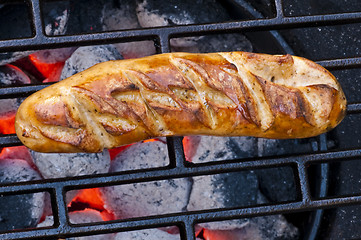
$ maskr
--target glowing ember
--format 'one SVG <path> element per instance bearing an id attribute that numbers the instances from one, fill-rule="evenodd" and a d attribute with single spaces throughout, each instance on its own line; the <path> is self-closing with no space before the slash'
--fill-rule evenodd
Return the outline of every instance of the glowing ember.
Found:
<path id="1" fill-rule="evenodd" d="M 196 153 L 199 143 L 201 139 L 200 136 L 185 136 L 182 141 L 183 144 L 186 161 L 192 162 L 192 160 Z"/>
<path id="2" fill-rule="evenodd" d="M 160 141 L 157 139 L 147 139 L 149 140 L 144 140 L 143 143 L 150 142 Z"/>
<path id="3" fill-rule="evenodd" d="M 209 240 L 237 240 L 241 239 L 244 240 L 257 239 L 261 239 L 257 236 L 259 235 L 258 233 L 254 233 L 254 235 L 251 233 L 245 230 L 238 229 L 232 230 L 213 230 L 203 229 L 202 232 L 202 239 Z"/>
<path id="4" fill-rule="evenodd" d="M 54 82 L 59 81 L 62 70 L 64 66 L 65 62 L 47 63 L 41 61 L 33 54 L 32 54 L 28 56 L 30 60 L 37 69 L 46 79 L 44 82 Z"/>
<path id="5" fill-rule="evenodd" d="M 86 208 L 98 210 L 101 214 L 103 220 L 106 221 L 113 220 L 115 219 L 114 214 L 110 212 L 104 208 L 104 201 L 100 192 L 98 188 L 93 188 L 91 189 L 84 189 L 80 191 L 79 192 L 68 206 L 72 206 L 73 204 L 85 206 Z"/>
<path id="6" fill-rule="evenodd" d="M 0 153 L 0 159 L 20 159 L 25 160 L 32 165 L 33 165 L 30 153 L 26 147 L 24 146 L 19 146 L 15 147 L 11 147 L 3 148 Z"/>
<path id="7" fill-rule="evenodd" d="M 87 203 L 89 204 L 89 207 L 96 209 L 104 210 L 104 203 L 99 191 L 98 188 L 95 188 L 91 189 L 85 189 L 81 190 L 77 196 L 73 199 L 73 201 Z"/>
<path id="8" fill-rule="evenodd" d="M 129 145 L 122 146 L 117 148 L 110 149 L 108 150 L 110 155 L 111 160 L 112 160 L 121 152 L 133 144 L 129 144 Z"/>
<path id="9" fill-rule="evenodd" d="M 15 133 L 15 129 L 14 125 L 15 121 L 15 114 L 6 114 L 8 115 L 1 116 L 0 119 L 0 134 L 11 134 Z"/>
<path id="10" fill-rule="evenodd" d="M 124 151 L 124 150 L 134 144 L 129 144 L 127 145 L 111 149 L 108 149 L 110 156 L 111 160 L 113 160 L 120 152 Z M 161 141 L 164 143 L 167 143 L 159 139 L 155 138 L 156 139 L 150 139 L 142 141 L 144 143 L 150 142 Z"/>

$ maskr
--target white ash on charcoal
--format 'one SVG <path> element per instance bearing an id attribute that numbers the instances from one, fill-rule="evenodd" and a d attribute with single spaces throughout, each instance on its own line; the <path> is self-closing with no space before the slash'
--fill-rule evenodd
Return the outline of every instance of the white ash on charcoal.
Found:
<path id="1" fill-rule="evenodd" d="M 158 229 L 146 229 L 144 230 L 133 231 L 125 232 L 120 232 L 116 234 L 115 239 L 116 240 L 181 240 L 180 236 L 177 234 L 170 234 L 162 230 Z"/>
<path id="2" fill-rule="evenodd" d="M 14 133 L 14 120 L 15 114 L 18 108 L 23 100 L 23 98 L 12 98 L 10 99 L 0 99 L 0 133 L 6 134 L 9 133 Z M 5 66 L 0 66 L 0 87 L 7 86 L 12 86 L 16 85 L 17 86 L 30 83 L 30 78 L 21 70 L 15 66 L 9 64 L 3 65 Z"/>
<path id="3" fill-rule="evenodd" d="M 107 3 L 104 7 L 103 12 L 103 30 L 108 31 L 114 30 L 135 29 L 141 28 L 136 13 L 136 4 L 134 0 L 116 0 Z M 134 42 L 130 42 L 120 43 L 113 44 L 120 53 L 122 54 L 125 59 L 142 57 L 152 55 L 156 53 L 156 50 L 153 41 L 138 41 Z"/>
<path id="4" fill-rule="evenodd" d="M 71 55 L 76 49 L 76 47 L 71 47 L 67 48 L 51 49 L 41 50 L 29 55 L 29 62 L 20 60 L 17 63 L 23 64 L 22 67 L 29 68 L 30 74 L 34 74 L 36 76 L 32 76 L 35 82 L 41 81 L 45 83 L 46 82 L 59 82 L 60 78 L 63 68 L 65 62 Z M 26 66 L 30 63 L 33 66 Z"/>
<path id="5" fill-rule="evenodd" d="M 36 167 L 33 162 L 28 148 L 24 146 L 18 146 L 14 147 L 7 147 L 2 149 L 0 155 L 0 160 L 5 159 L 20 159 L 26 161 L 32 168 L 36 169 Z"/>
<path id="6" fill-rule="evenodd" d="M 65 62 L 74 52 L 77 48 L 78 47 L 68 47 L 70 48 L 65 48 L 51 49 L 41 50 L 36 52 L 32 54 L 32 57 L 34 57 L 39 61 L 43 63 L 52 64 L 59 62 Z"/>
<path id="7" fill-rule="evenodd" d="M 0 53 L 0 65 L 4 65 L 10 63 L 15 62 L 15 61 L 20 59 L 26 57 L 34 52 L 35 51 L 24 51 L 20 52 L 10 52 Z"/>
<path id="8" fill-rule="evenodd" d="M 45 179 L 54 178 L 74 177 L 77 176 L 99 174 L 108 172 L 110 165 L 110 156 L 108 150 L 104 150 L 103 152 L 99 153 L 43 153 L 39 152 L 31 151 L 31 155 L 34 163 L 37 167 L 42 175 Z"/>
<path id="9" fill-rule="evenodd" d="M 173 179 L 129 184 L 106 187 L 100 189 L 105 203 L 105 208 L 114 213 L 116 217 L 121 219 L 170 213 L 181 212 L 185 210 L 188 201 L 190 190 L 190 184 L 189 179 L 184 178 L 182 179 Z M 152 163 L 155 161 L 163 161 L 162 165 L 169 163 L 167 151 L 158 151 L 160 145 L 164 150 L 165 148 L 164 143 L 152 142 L 140 143 L 141 144 L 145 144 L 146 149 L 152 145 L 154 145 L 155 150 L 145 151 L 139 158 L 130 159 L 123 165 L 116 158 L 111 164 L 111 172 L 118 172 L 126 170 L 138 169 L 141 166 L 148 166 L 150 167 L 159 166 L 158 163 Z M 136 145 L 135 151 L 141 151 L 136 148 L 142 147 Z M 144 164 L 145 160 L 149 164 Z M 128 149 L 132 147 L 131 145 Z"/>
<path id="10" fill-rule="evenodd" d="M 57 1 L 53 2 L 51 1 L 43 4 L 44 22 L 46 35 L 51 36 L 55 36 L 62 35 L 66 34 L 68 24 L 70 3 L 67 1 Z M 37 51 L 31 55 L 41 62 L 51 64 L 59 62 L 65 62 L 72 54 L 76 49 L 76 47 L 71 47 L 67 48 L 48 49 Z"/>
<path id="11" fill-rule="evenodd" d="M 104 150 L 103 152 L 99 153 L 39 153 L 41 152 L 30 151 L 32 158 L 34 164 L 45 179 L 56 178 L 73 177 L 78 176 L 99 174 L 108 172 L 110 167 L 110 156 L 108 150 Z M 66 201 L 68 205 L 79 191 L 78 190 L 68 191 L 66 195 Z M 47 205 L 44 214 L 48 214 L 52 211 L 51 206 Z"/>
<path id="12" fill-rule="evenodd" d="M 118 154 L 113 160 L 111 166 L 111 172 L 119 171 L 123 171 L 139 169 L 143 169 L 160 167 L 169 166 L 169 159 L 168 155 L 167 144 L 161 141 L 152 141 L 150 142 L 140 142 L 133 144 Z"/>
<path id="13" fill-rule="evenodd" d="M 62 80 L 69 77 L 90 67 L 94 65 L 105 61 L 122 59 L 122 57 L 116 49 L 111 45 L 100 45 L 98 46 L 91 46 L 81 47 L 77 49 L 65 63 L 60 79 Z"/>
<path id="14" fill-rule="evenodd" d="M 53 213 L 51 198 L 50 194 L 47 192 L 45 192 L 44 201 L 44 210 L 42 216 L 42 218 L 45 217 L 51 216 Z M 50 225 L 50 222 L 48 226 L 52 226 L 53 225 L 53 221 Z"/>
<path id="15" fill-rule="evenodd" d="M 69 11 L 70 5 L 69 1 L 51 1 L 47 2 L 42 5 L 43 9 L 42 9 L 46 35 L 51 36 L 64 35 L 66 32 L 68 24 L 69 16 Z"/>
<path id="16" fill-rule="evenodd" d="M 29 84 L 30 82 L 30 78 L 21 70 L 18 67 L 8 64 L 4 66 L 0 66 L 0 86 L 15 85 Z"/>
<path id="17" fill-rule="evenodd" d="M 186 136 L 183 140 L 185 155 L 187 160 L 194 163 L 202 163 L 206 162 L 227 160 L 241 158 L 248 158 L 254 156 L 254 150 L 257 143 L 257 139 L 250 137 L 228 137 L 206 136 Z"/>
<path id="18" fill-rule="evenodd" d="M 253 171 L 243 171 L 241 172 L 227 173 L 223 174 L 209 175 L 193 177 L 193 182 L 189 202 L 187 206 L 187 211 L 193 211 L 209 209 L 243 207 L 257 204 L 258 188 L 258 181 L 257 177 Z M 201 226 L 206 228 L 227 230 L 241 227 L 249 220 L 245 219 L 238 220 L 234 220 L 225 222 L 220 222 L 215 225 L 212 222 L 208 223 L 202 223 Z"/>
<path id="19" fill-rule="evenodd" d="M 238 229 L 228 230 L 214 230 L 204 229 L 202 235 L 202 237 L 206 240 L 263 240 L 261 234 L 257 228 L 258 227 L 252 226 L 255 224 L 247 222 L 244 227 Z"/>
<path id="20" fill-rule="evenodd" d="M 198 1 L 188 0 L 183 1 L 175 0 L 164 1 L 150 0 L 137 0 L 137 13 L 138 19 L 142 27 L 168 26 L 169 25 L 185 25 L 199 23 L 222 22 L 230 19 L 227 12 L 219 2 L 214 0 L 196 0 Z"/>
<path id="21" fill-rule="evenodd" d="M 69 219 L 72 224 L 90 223 L 97 222 L 101 222 L 104 220 L 103 219 L 100 212 L 96 210 L 90 209 L 84 209 L 86 210 L 71 212 L 69 214 Z M 116 234 L 102 234 L 98 235 L 86 236 L 79 237 L 65 238 L 68 240 L 113 240 L 115 235 Z M 53 225 L 54 221 L 53 216 L 47 216 L 44 221 L 37 225 L 37 227 L 48 227 Z"/>
<path id="22" fill-rule="evenodd" d="M 194 1 L 190 0 L 182 1 L 175 0 L 169 1 L 143 0 L 139 0 L 137 3 L 137 15 L 140 25 L 145 28 L 150 27 L 184 25 L 200 23 L 221 22 L 229 19 L 228 15 L 222 5 L 213 0 Z M 184 37 L 182 38 L 171 39 L 170 42 L 173 47 L 189 47 L 194 46 L 201 37 Z"/>
<path id="23" fill-rule="evenodd" d="M 24 100 L 23 98 L 19 98 L 15 99 L 11 98 L 13 99 L 0 99 L 0 121 L 10 117 L 11 116 L 15 116 L 15 114 L 22 101 Z M 1 128 L 0 131 L 1 133 Z M 1 127 L 1 123 L 0 125 Z"/>
<path id="24" fill-rule="evenodd" d="M 107 187 L 101 189 L 102 195 L 104 196 L 105 208 L 110 211 L 113 212 L 118 219 L 124 219 L 147 216 L 162 214 L 181 212 L 185 210 L 187 203 L 190 187 L 190 182 L 186 179 L 172 179 L 168 180 L 165 180 L 130 184 Z"/>
<path id="25" fill-rule="evenodd" d="M 16 195 L 0 195 L 0 229 L 1 231 L 26 228 L 35 227 L 38 223 L 43 213 L 44 203 L 44 192 Z M 33 169 L 31 167 L 26 161 L 18 159 L 2 159 L 0 162 L 0 183 L 4 184 L 20 182 L 24 182 L 41 179 L 40 175 Z"/>
<path id="26" fill-rule="evenodd" d="M 142 27 L 152 27 L 163 26 L 182 25 L 229 21 L 231 18 L 226 9 L 217 1 L 211 0 L 191 1 L 193 0 L 181 1 L 176 0 L 168 1 L 142 0 L 137 0 L 137 14 L 139 22 Z M 224 34 L 195 37 L 191 37 L 173 38 L 169 40 L 173 51 L 202 52 L 243 51 L 253 51 L 252 44 L 244 35 L 235 33 L 236 34 Z"/>

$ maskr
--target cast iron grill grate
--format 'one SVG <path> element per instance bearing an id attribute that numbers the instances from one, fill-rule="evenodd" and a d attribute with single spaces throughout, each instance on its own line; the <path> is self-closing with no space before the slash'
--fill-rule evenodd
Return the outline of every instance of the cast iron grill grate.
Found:
<path id="1" fill-rule="evenodd" d="M 99 176 L 91 176 L 57 180 L 48 180 L 40 182 L 5 185 L 0 187 L 0 194 L 21 194 L 39 192 L 49 192 L 52 196 L 53 211 L 55 224 L 53 228 L 45 229 L 33 229 L 0 233 L 0 239 L 16 239 L 55 238 L 133 230 L 145 228 L 176 225 L 180 228 L 182 239 L 195 240 L 193 225 L 200 222 L 228 220 L 238 218 L 316 210 L 319 219 L 314 223 L 319 224 L 321 209 L 351 204 L 361 203 L 361 195 L 342 197 L 312 199 L 307 170 L 307 165 L 319 163 L 323 172 L 328 172 L 328 163 L 341 159 L 353 159 L 361 156 L 361 148 L 341 151 L 327 151 L 326 136 L 322 135 L 318 139 L 320 153 L 283 157 L 247 159 L 241 162 L 237 161 L 207 164 L 194 166 L 185 161 L 181 137 L 167 138 L 170 160 L 170 164 L 167 168 L 148 171 L 140 171 L 129 173 L 108 174 Z M 172 214 L 136 219 L 115 221 L 92 224 L 73 225 L 68 222 L 67 209 L 64 198 L 66 191 L 78 189 L 109 186 L 116 184 L 122 184 L 212 174 L 267 167 L 278 167 L 286 165 L 294 166 L 297 170 L 296 176 L 302 195 L 301 200 L 285 203 L 252 207 L 229 209 L 222 209 Z M 30 38 L 5 40 L 0 41 L 0 52 L 75 46 L 151 39 L 156 41 L 158 53 L 170 52 L 169 38 L 212 33 L 225 33 L 231 31 L 244 30 L 251 31 L 287 29 L 299 27 L 324 26 L 361 22 L 361 12 L 294 17 L 286 17 L 283 13 L 282 0 L 275 0 L 276 14 L 275 18 L 216 23 L 166 27 L 147 29 L 127 30 L 66 36 L 47 37 L 43 32 L 39 0 L 30 0 L 29 4 L 32 12 L 32 22 L 34 36 Z M 49 85 L 47 84 L 0 88 L 0 99 L 26 96 Z M 361 66 L 361 57 L 325 60 L 317 62 L 328 69 L 340 69 L 357 67 Z M 16 146 L 21 144 L 14 134 L 0 136 L 0 147 Z M 361 112 L 361 103 L 354 103 L 347 106 L 348 115 Z M 315 233 L 310 233 L 311 239 L 315 237 Z"/>

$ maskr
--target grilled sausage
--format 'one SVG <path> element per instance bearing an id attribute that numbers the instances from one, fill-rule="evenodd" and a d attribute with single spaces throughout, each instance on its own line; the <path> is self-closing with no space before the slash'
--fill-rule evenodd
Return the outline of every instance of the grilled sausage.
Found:
<path id="1" fill-rule="evenodd" d="M 249 136 L 272 138 L 304 138 L 318 135 L 335 127 L 345 116 L 346 101 L 343 91 L 333 75 L 320 66 L 306 59 L 289 55 L 271 55 L 240 52 L 226 52 L 205 54 L 174 53 L 157 55 L 138 59 L 111 61 L 96 65 L 67 79 L 46 88 L 32 95 L 23 102 L 16 115 L 16 132 L 19 138 L 27 147 L 39 152 L 98 152 L 105 148 L 111 148 L 158 136 L 194 135 Z"/>

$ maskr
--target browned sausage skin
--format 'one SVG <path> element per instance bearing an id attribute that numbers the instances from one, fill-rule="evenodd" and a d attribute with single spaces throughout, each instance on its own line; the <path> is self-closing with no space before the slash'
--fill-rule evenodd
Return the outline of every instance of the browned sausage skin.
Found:
<path id="1" fill-rule="evenodd" d="M 160 136 L 190 135 L 249 136 L 272 138 L 303 138 L 318 135 L 335 127 L 345 117 L 346 99 L 340 86 L 333 75 L 322 67 L 306 59 L 289 55 L 278 56 L 241 52 L 202 54 L 178 53 L 162 54 L 138 59 L 111 61 L 99 64 L 40 91 L 32 95 L 23 102 L 18 111 L 16 118 L 16 132 L 23 144 L 36 151 L 47 152 L 98 152 L 105 148 L 112 148 L 149 138 Z"/>

